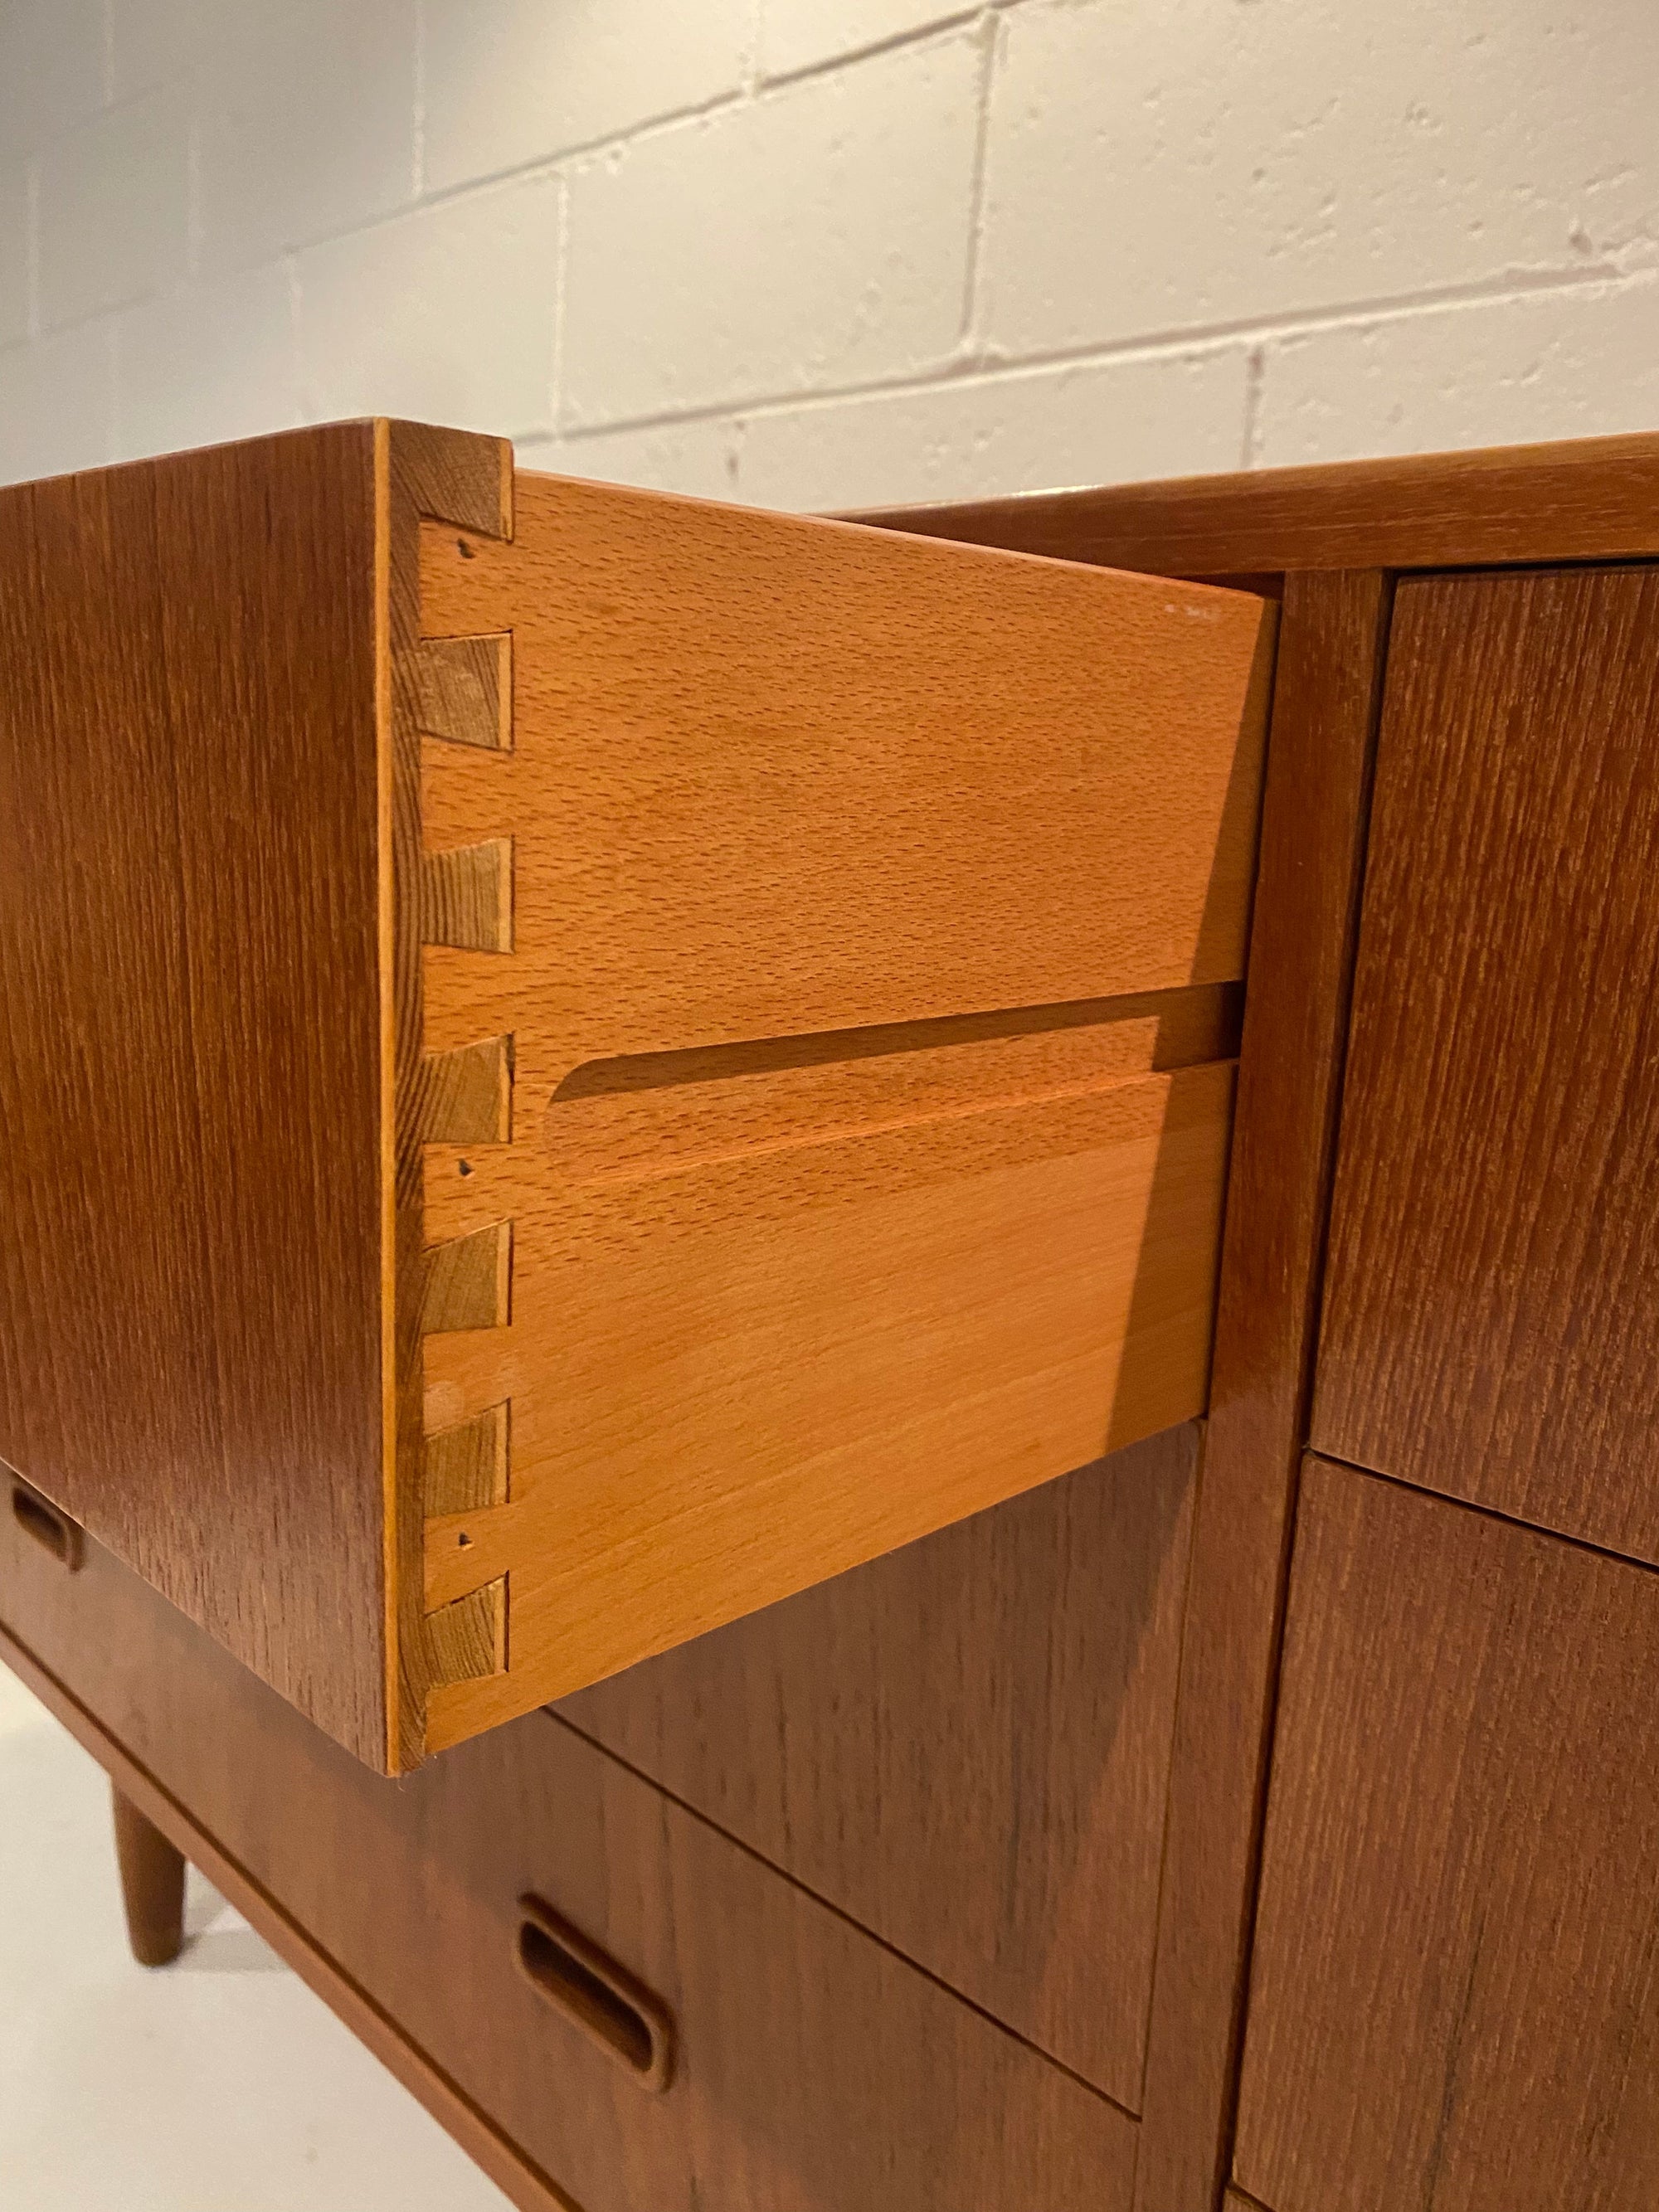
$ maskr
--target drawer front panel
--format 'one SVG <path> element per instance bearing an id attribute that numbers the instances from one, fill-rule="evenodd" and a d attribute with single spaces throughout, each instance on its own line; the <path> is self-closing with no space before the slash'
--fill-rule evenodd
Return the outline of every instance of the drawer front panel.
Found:
<path id="1" fill-rule="evenodd" d="M 0 1453 L 360 1756 L 379 1763 L 386 1741 L 380 1310 L 379 1011 L 375 994 L 377 792 L 370 718 L 374 686 L 371 434 L 360 424 L 0 490 Z"/>
<path id="2" fill-rule="evenodd" d="M 1134 2122 L 548 1715 L 534 1715 L 394 1784 L 374 1778 L 245 1674 L 96 1546 L 77 1573 L 8 1515 L 0 1530 L 0 1618 L 441 2068 L 588 2212 L 695 2212 L 714 2203 L 742 2212 L 950 2212 L 965 2203 L 1028 2205 L 1035 2212 L 1107 2212 L 1130 2201 Z"/>
<path id="3" fill-rule="evenodd" d="M 1130 2109 L 1140 2100 L 1199 1434 L 1188 1424 L 567 1699 L 559 1710 L 576 1725 Z"/>
<path id="4" fill-rule="evenodd" d="M 1650 1561 L 1659 1560 L 1659 1467 L 1651 1447 L 1651 1411 L 1659 1390 L 1659 572 L 1648 568 L 1411 580 L 1396 593 L 1356 985 L 1311 1440 L 1319 1449 Z"/>
<path id="5" fill-rule="evenodd" d="M 1348 1469 L 1309 1461 L 1299 1518 L 1247 2029 L 1236 2162 L 1240 2185 L 1277 2212 L 1649 2212 L 1659 2188 L 1659 1575 Z"/>

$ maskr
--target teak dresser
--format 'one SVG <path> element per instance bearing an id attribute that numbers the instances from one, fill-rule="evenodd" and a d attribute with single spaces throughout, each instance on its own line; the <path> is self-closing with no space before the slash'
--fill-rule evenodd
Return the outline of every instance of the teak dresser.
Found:
<path id="1" fill-rule="evenodd" d="M 500 441 L 379 422 L 330 427 L 0 492 L 0 1650 L 110 1771 L 133 1948 L 147 1964 L 175 1955 L 185 1858 L 204 1869 L 529 2212 L 1652 2212 L 1659 2154 L 1659 438 L 1063 494 L 837 521 L 769 515 L 520 472 Z"/>

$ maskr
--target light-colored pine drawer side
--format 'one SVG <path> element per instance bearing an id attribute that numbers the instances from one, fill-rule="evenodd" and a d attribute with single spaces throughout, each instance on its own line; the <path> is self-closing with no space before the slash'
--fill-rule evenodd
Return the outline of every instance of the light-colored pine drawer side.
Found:
<path id="1" fill-rule="evenodd" d="M 465 1671 L 406 1668 L 406 1755 L 441 1747 L 1204 1410 L 1272 640 L 1271 609 L 1235 593 L 521 473 L 488 528 L 427 520 L 418 530 L 418 657 L 435 672 L 398 737 L 397 819 L 418 818 L 420 858 L 398 905 L 399 958 L 419 970 L 398 992 L 399 1060 L 428 1072 L 399 1109 L 400 1204 L 421 1236 L 398 1251 L 399 1276 L 451 1253 L 475 1303 L 400 1343 L 398 1498 L 424 1529 L 416 1607 L 411 1544 L 400 1546 L 405 1627 L 489 1601 L 444 1648 L 473 1654 Z M 505 1439 L 500 1478 L 435 1511 L 416 1456 L 482 1423 Z"/>

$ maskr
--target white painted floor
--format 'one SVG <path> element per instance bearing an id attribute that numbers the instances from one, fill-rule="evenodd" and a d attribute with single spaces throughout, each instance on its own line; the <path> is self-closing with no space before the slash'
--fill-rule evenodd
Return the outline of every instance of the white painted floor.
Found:
<path id="1" fill-rule="evenodd" d="M 0 1665 L 0 2206 L 9 2212 L 502 2212 L 507 2203 L 413 2100 L 193 1870 L 188 1899 L 189 1945 L 174 1966 L 150 1973 L 133 1965 L 125 1944 L 105 1775 L 13 1676 Z"/>

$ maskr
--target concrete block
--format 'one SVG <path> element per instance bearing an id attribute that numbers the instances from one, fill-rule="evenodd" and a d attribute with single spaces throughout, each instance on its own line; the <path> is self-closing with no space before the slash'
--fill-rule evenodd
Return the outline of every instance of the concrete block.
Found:
<path id="1" fill-rule="evenodd" d="M 729 501 L 737 497 L 737 457 L 740 428 L 731 418 L 718 416 L 568 438 L 526 441 L 517 447 L 518 464 L 525 468 Z"/>
<path id="2" fill-rule="evenodd" d="M 52 143 L 39 158 L 39 289 L 40 324 L 49 330 L 143 297 L 184 276 L 189 253 L 189 114 L 179 91 L 163 88 L 110 110 Z"/>
<path id="3" fill-rule="evenodd" d="M 877 57 L 580 165 L 572 173 L 562 425 L 586 428 L 881 378 L 915 375 L 950 359 L 960 342 L 965 295 L 980 62 L 977 40 L 963 36 Z"/>
<path id="4" fill-rule="evenodd" d="M 1659 223 L 1659 167 L 1654 157 L 1659 14 L 1649 0 L 1609 0 L 1590 10 L 1493 7 L 1486 0 L 1402 0 L 1385 11 L 1319 0 L 1292 6 L 1186 0 L 1157 7 L 1065 0 L 1010 12 L 989 108 L 982 291 L 985 337 L 1012 355 L 1268 321 L 1294 313 L 1382 304 L 1520 271 L 1568 270 L 1604 263 Z"/>
<path id="5" fill-rule="evenodd" d="M 836 60 L 939 25 L 966 19 L 976 12 L 976 0 L 761 0 L 761 66 L 763 76 L 773 77 L 820 67 Z"/>
<path id="6" fill-rule="evenodd" d="M 428 0 L 424 50 L 424 168 L 428 188 L 444 188 L 533 163 L 736 93 L 743 82 L 751 35 L 751 0 L 699 0 L 692 6 L 665 6 L 658 0 Z"/>
<path id="7" fill-rule="evenodd" d="M 375 413 L 399 414 L 515 437 L 551 428 L 561 185 L 553 178 L 493 188 L 443 202 L 314 247 L 296 257 L 303 409 L 310 420 Z"/>
<path id="8" fill-rule="evenodd" d="M 1192 355 L 1134 358 L 952 381 L 933 387 L 766 411 L 744 423 L 737 495 L 746 503 L 806 511 L 978 499 L 1030 490 L 1112 483 L 1238 468 L 1243 447 L 1248 369 L 1246 349 L 1235 344 Z"/>
<path id="9" fill-rule="evenodd" d="M 288 271 L 282 264 L 269 264 L 173 293 L 125 312 L 118 324 L 114 453 L 120 460 L 293 427 L 300 422 L 297 351 Z"/>
<path id="10" fill-rule="evenodd" d="M 1266 354 L 1255 453 L 1261 465 L 1279 465 L 1650 430 L 1659 424 L 1659 272 L 1648 272 L 1621 283 L 1561 289 L 1408 313 L 1292 336 L 1269 345 Z"/>
<path id="11" fill-rule="evenodd" d="M 354 0 L 345 7 L 324 0 L 287 0 L 264 8 L 234 0 L 198 69 L 201 264 L 210 272 L 268 261 L 283 251 L 352 228 L 410 203 L 415 183 L 416 0 Z"/>
<path id="12" fill-rule="evenodd" d="M 232 27 L 249 13 L 252 0 L 108 0 L 108 45 L 112 100 L 119 102 L 166 83 L 179 82 L 193 74 L 224 41 Z"/>
<path id="13" fill-rule="evenodd" d="M 111 458 L 113 390 L 112 318 L 104 319 L 0 351 L 0 483 L 22 481 L 103 465 Z"/>
<path id="14" fill-rule="evenodd" d="M 105 102 L 103 0 L 9 0 L 0 7 L 0 158 L 12 163 L 95 113 Z"/>
<path id="15" fill-rule="evenodd" d="M 33 214 L 29 173 L 26 166 L 17 166 L 0 174 L 0 348 L 21 342 L 30 334 L 33 314 Z"/>

